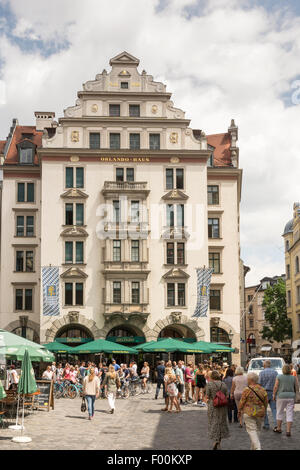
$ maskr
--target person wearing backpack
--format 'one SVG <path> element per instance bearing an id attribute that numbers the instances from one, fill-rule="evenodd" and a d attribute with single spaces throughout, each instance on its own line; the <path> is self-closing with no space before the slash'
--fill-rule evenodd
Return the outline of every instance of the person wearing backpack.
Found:
<path id="1" fill-rule="evenodd" d="M 248 387 L 244 389 L 239 404 L 238 414 L 239 418 L 243 416 L 247 432 L 250 438 L 251 444 L 251 450 L 261 450 L 261 446 L 259 438 L 259 434 L 261 430 L 262 424 L 268 405 L 268 395 L 266 390 L 262 386 L 258 384 L 259 378 L 258 374 L 251 372 L 247 376 Z"/>
<path id="2" fill-rule="evenodd" d="M 229 431 L 227 419 L 228 391 L 225 383 L 222 382 L 219 374 L 215 369 L 211 373 L 210 382 L 207 383 L 205 389 L 205 395 L 207 400 L 208 410 L 207 408 L 208 416 L 208 437 L 214 441 L 213 450 L 217 450 L 220 449 L 221 440 L 229 437 Z"/>

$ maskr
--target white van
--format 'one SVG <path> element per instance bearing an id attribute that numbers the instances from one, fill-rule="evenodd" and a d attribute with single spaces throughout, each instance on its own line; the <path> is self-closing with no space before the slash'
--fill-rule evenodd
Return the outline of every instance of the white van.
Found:
<path id="1" fill-rule="evenodd" d="M 254 372 L 259 374 L 264 368 L 263 363 L 268 359 L 271 363 L 271 368 L 277 371 L 278 375 L 282 373 L 282 368 L 285 364 L 285 362 L 283 358 L 277 357 L 260 357 L 256 358 L 252 358 L 249 364 L 248 368 L 247 373 Z"/>

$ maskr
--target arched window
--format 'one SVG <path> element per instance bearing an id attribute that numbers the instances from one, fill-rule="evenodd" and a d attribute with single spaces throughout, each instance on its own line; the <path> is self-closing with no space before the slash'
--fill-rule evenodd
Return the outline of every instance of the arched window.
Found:
<path id="1" fill-rule="evenodd" d="M 289 243 L 288 239 L 285 243 L 286 251 L 290 250 L 289 249 Z"/>
<path id="2" fill-rule="evenodd" d="M 299 273 L 299 258 L 300 257 L 296 256 L 295 263 L 295 269 L 296 273 Z"/>
<path id="3" fill-rule="evenodd" d="M 210 329 L 211 335 L 211 342 L 222 343 L 230 344 L 231 342 L 228 334 L 224 329 L 217 327 L 211 327 L 211 331 Z"/>
<path id="4" fill-rule="evenodd" d="M 39 343 L 39 338 L 37 334 L 32 328 L 24 326 L 23 326 L 16 328 L 11 332 L 19 336 L 34 342 Z"/>

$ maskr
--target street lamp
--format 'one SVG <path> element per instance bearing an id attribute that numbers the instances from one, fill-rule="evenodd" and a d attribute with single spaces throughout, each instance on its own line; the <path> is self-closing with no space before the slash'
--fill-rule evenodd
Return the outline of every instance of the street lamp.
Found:
<path id="1" fill-rule="evenodd" d="M 234 338 L 234 334 L 231 329 L 228 334 L 229 339 L 231 344 L 232 344 L 233 336 Z"/>

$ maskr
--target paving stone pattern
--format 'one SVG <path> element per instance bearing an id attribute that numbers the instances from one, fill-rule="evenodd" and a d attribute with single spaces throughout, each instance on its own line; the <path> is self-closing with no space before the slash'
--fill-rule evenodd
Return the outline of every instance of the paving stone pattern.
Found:
<path id="1" fill-rule="evenodd" d="M 16 450 L 20 449 L 37 450 L 55 449 L 66 450 L 99 450 L 103 449 L 116 450 L 135 450 L 144 449 L 167 450 L 207 450 L 212 447 L 212 443 L 207 436 L 207 409 L 192 405 L 182 406 L 182 413 L 169 413 L 160 411 L 164 404 L 162 397 L 155 401 L 152 394 L 126 399 L 117 399 L 116 404 L 116 412 L 112 415 L 108 413 L 108 401 L 100 399 L 96 401 L 95 417 L 91 422 L 87 418 L 87 414 L 80 411 L 81 399 L 61 399 L 55 401 L 55 409 L 48 412 L 44 410 L 36 411 L 25 418 L 25 435 L 32 437 L 32 442 L 27 444 L 18 444 L 11 441 L 12 437 L 20 433 L 6 428 L 0 428 L 0 450 Z M 261 438 L 262 448 L 266 450 L 293 450 L 299 448 L 300 428 L 300 404 L 295 407 L 295 420 L 292 431 L 292 437 L 286 437 L 285 430 L 281 435 L 273 433 L 272 428 L 268 431 L 262 429 Z M 238 424 L 234 423 L 230 425 L 230 437 L 222 442 L 222 449 L 227 450 L 250 450 L 250 442 L 245 428 L 241 429 Z M 272 419 L 270 414 L 270 424 Z"/>

